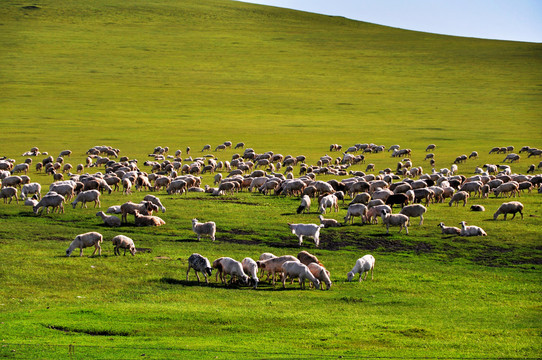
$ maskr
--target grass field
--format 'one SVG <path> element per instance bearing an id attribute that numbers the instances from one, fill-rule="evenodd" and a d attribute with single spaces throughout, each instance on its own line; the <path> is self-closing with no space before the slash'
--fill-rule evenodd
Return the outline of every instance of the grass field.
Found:
<path id="1" fill-rule="evenodd" d="M 476 213 L 442 204 L 431 204 L 422 227 L 414 220 L 408 236 L 392 228 L 389 236 L 382 225 L 355 225 L 322 230 L 320 249 L 307 238 L 301 248 L 316 254 L 331 272 L 331 291 L 299 290 L 297 285 L 275 286 L 263 282 L 258 290 L 215 283 L 214 272 L 209 286 L 197 284 L 192 272 L 186 281 L 187 257 L 197 251 L 212 260 L 221 256 L 258 258 L 262 252 L 297 255 L 297 238 L 288 231 L 287 222 L 317 222 L 316 205 L 307 216 L 294 213 L 300 200 L 245 192 L 216 199 L 201 193 L 170 197 L 163 191 L 157 193 L 168 210 L 160 215 L 167 223 L 161 228 L 138 228 L 130 224 L 117 230 L 105 228 L 92 207 L 85 209 L 66 207 L 66 213 L 37 216 L 21 204 L 0 204 L 0 357 L 15 358 L 239 358 L 539 358 L 542 351 L 540 339 L 542 199 L 536 192 L 521 194 L 526 218 L 494 222 L 491 217 L 504 198 L 470 199 L 486 207 L 486 212 Z M 305 155 L 310 165 L 328 152 L 330 144 L 373 143 L 411 148 L 413 163 L 431 171 L 425 159 L 425 146 L 435 142 L 437 169 L 450 166 L 456 156 L 478 150 L 480 157 L 459 165 L 459 172 L 470 177 L 477 165 L 501 163 L 505 155 L 488 155 L 493 146 L 542 147 L 542 45 L 451 37 L 400 30 L 339 18 L 228 1 L 107 1 L 77 2 L 68 0 L 33 3 L 2 1 L 0 9 L 0 155 L 23 162 L 21 154 L 35 145 L 54 156 L 66 148 L 73 151 L 70 164 L 84 163 L 89 147 L 104 144 L 121 149 L 121 155 L 139 159 L 140 169 L 156 145 L 169 146 L 173 150 L 191 147 L 194 158 L 205 144 L 242 141 L 259 152 Z M 101 257 L 62 256 L 75 235 L 89 231 L 101 231 L 105 240 Z M 462 219 L 484 228 L 490 235 L 481 239 L 443 236 L 436 225 L 441 221 L 456 226 Z M 375 280 L 348 283 L 345 276 L 360 256 L 370 253 L 376 257 Z M 217 222 L 217 241 L 196 241 L 189 224 L 193 217 Z M 134 257 L 114 257 L 110 239 L 121 232 L 134 239 L 140 252 Z M 146 191 L 126 196 L 117 192 L 103 195 L 101 209 L 130 200 L 139 202 Z M 379 169 L 394 168 L 398 160 L 385 153 L 365 155 Z M 523 155 L 520 161 L 511 165 L 514 172 L 522 173 L 542 159 Z M 32 170 L 28 175 L 47 189 L 53 178 Z M 348 199 L 339 212 L 326 215 L 340 221 L 345 216 Z M 234 149 L 214 154 L 221 160 L 230 160 Z M 212 184 L 212 175 L 203 175 L 203 184 Z M 351 169 L 365 170 L 366 163 Z"/>

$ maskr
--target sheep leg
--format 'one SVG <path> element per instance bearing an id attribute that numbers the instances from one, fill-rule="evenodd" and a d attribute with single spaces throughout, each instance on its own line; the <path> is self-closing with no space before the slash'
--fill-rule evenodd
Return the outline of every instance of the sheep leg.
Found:
<path id="1" fill-rule="evenodd" d="M 420 220 L 419 225 L 421 226 L 423 223 L 423 215 L 424 214 L 420 215 Z"/>
<path id="2" fill-rule="evenodd" d="M 303 241 L 303 235 L 299 235 L 299 246 L 301 246 Z"/>
<path id="3" fill-rule="evenodd" d="M 405 227 L 404 225 L 406 232 L 407 236 L 409 234 L 408 231 L 408 227 L 405 223 Z"/>
<path id="4" fill-rule="evenodd" d="M 389 224 L 386 224 L 387 233 L 386 233 L 388 236 L 389 232 Z"/>
<path id="5" fill-rule="evenodd" d="M 83 249 L 81 246 L 80 251 L 80 257 L 84 256 L 83 255 Z"/>
<path id="6" fill-rule="evenodd" d="M 195 274 L 197 278 L 198 284 L 200 281 L 200 279 L 198 273 L 196 269 L 194 269 L 195 273 Z"/>

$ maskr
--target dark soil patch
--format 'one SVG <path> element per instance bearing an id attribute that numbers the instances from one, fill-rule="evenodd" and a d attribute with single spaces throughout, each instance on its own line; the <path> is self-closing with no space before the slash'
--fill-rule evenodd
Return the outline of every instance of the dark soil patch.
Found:
<path id="1" fill-rule="evenodd" d="M 239 244 L 250 245 L 254 245 L 262 243 L 260 242 L 262 241 L 254 240 L 250 240 L 238 239 L 238 238 L 221 235 L 220 236 L 216 238 L 221 241 L 226 242 Z"/>
<path id="2" fill-rule="evenodd" d="M 257 233 L 253 231 L 244 230 L 240 229 L 232 229 L 227 232 L 236 235 L 257 235 Z"/>
<path id="3" fill-rule="evenodd" d="M 86 329 L 68 328 L 70 327 L 51 325 L 43 325 L 50 329 L 64 332 L 68 333 L 70 332 L 87 334 L 93 336 L 130 336 L 131 334 L 130 332 L 110 330 L 109 329 L 105 330 Z"/>
<path id="4" fill-rule="evenodd" d="M 152 251 L 152 249 L 150 248 L 136 248 L 136 251 L 142 253 L 151 253 Z"/>
<path id="5" fill-rule="evenodd" d="M 40 10 L 41 8 L 41 7 L 34 5 L 31 5 L 27 6 L 23 6 L 22 9 L 29 10 Z"/>

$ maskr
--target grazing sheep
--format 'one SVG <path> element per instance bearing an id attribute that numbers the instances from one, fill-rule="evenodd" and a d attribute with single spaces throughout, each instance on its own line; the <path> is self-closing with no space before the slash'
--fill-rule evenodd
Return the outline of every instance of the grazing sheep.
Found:
<path id="1" fill-rule="evenodd" d="M 216 224 L 215 223 L 211 221 L 203 223 L 201 223 L 195 218 L 193 219 L 192 220 L 192 228 L 193 232 L 197 235 L 197 240 L 199 241 L 202 235 L 209 235 L 212 241 L 215 241 L 216 228 Z"/>
<path id="2" fill-rule="evenodd" d="M 152 212 L 158 210 L 158 207 L 149 201 L 143 202 L 139 204 L 134 203 L 129 201 L 125 203 L 120 206 L 120 210 L 122 215 L 121 218 L 123 222 L 127 223 L 127 215 L 132 213 L 135 217 L 135 211 L 137 210 L 140 214 L 147 215 L 152 215 Z"/>
<path id="3" fill-rule="evenodd" d="M 310 263 L 307 267 L 314 277 L 319 280 L 321 284 L 323 284 L 322 283 L 326 285 L 326 290 L 329 290 L 332 284 L 330 277 L 329 271 L 323 267 L 323 266 L 316 263 Z M 323 286 L 321 289 L 324 290 Z"/>
<path id="4" fill-rule="evenodd" d="M 318 216 L 318 217 L 320 221 L 321 225 L 324 225 L 324 228 L 335 227 L 340 227 L 341 225 L 339 222 L 334 219 L 326 219 L 321 215 Z"/>
<path id="5" fill-rule="evenodd" d="M 407 236 L 409 234 L 408 231 L 408 223 L 409 219 L 408 216 L 401 214 L 391 214 L 384 211 L 381 216 L 383 222 L 386 226 L 387 232 L 386 234 L 389 234 L 389 229 L 390 225 L 393 226 L 400 226 L 399 234 L 401 232 L 403 227 L 405 228 Z"/>
<path id="6" fill-rule="evenodd" d="M 351 271 L 347 273 L 347 281 L 352 281 L 356 273 L 359 273 L 359 282 L 361 282 L 363 273 L 365 273 L 364 280 L 366 280 L 368 272 L 371 271 L 371 280 L 373 280 L 373 275 L 375 263 L 375 259 L 372 255 L 368 254 L 360 258 L 356 261 L 355 265 Z"/>
<path id="7" fill-rule="evenodd" d="M 472 205 L 470 208 L 471 211 L 481 212 L 485 211 L 485 208 L 481 205 Z"/>
<path id="8" fill-rule="evenodd" d="M 190 269 L 194 269 L 194 271 L 199 284 L 200 280 L 198 273 L 199 271 L 204 275 L 205 281 L 208 285 L 208 276 L 211 276 L 212 270 L 209 260 L 201 255 L 197 253 L 193 253 L 188 259 L 188 267 L 186 275 L 186 279 L 188 282 Z"/>
<path id="9" fill-rule="evenodd" d="M 64 212 L 64 197 L 56 193 L 51 193 L 53 194 L 48 194 L 43 197 L 33 208 L 34 213 L 37 215 L 40 211 L 40 209 L 45 208 L 47 215 L 49 212 L 49 207 L 53 207 L 53 213 L 57 208 L 60 214 Z"/>
<path id="10" fill-rule="evenodd" d="M 453 195 L 449 203 L 450 208 L 455 201 L 457 207 L 459 205 L 457 204 L 461 201 L 463 201 L 464 205 L 462 206 L 465 207 L 468 199 L 469 198 L 469 194 L 467 192 L 463 191 L 459 191 Z"/>
<path id="11" fill-rule="evenodd" d="M 460 235 L 461 229 L 460 229 L 456 227 L 449 227 L 445 226 L 443 222 L 440 222 L 437 226 L 441 228 L 442 234 L 455 235 Z"/>
<path id="12" fill-rule="evenodd" d="M 405 194 L 401 193 L 391 195 L 386 199 L 385 204 L 388 205 L 393 208 L 393 205 L 399 204 L 402 208 L 403 207 L 408 204 L 409 200 L 409 197 Z"/>
<path id="13" fill-rule="evenodd" d="M 524 205 L 520 202 L 516 201 L 501 204 L 497 211 L 496 211 L 494 215 L 494 219 L 495 221 L 500 214 L 504 214 L 504 220 L 506 220 L 507 214 L 513 214 L 512 218 L 513 220 L 518 212 L 519 212 L 523 221 L 523 215 L 522 210 L 524 209 Z"/>
<path id="14" fill-rule="evenodd" d="M 327 208 L 330 208 L 330 212 L 333 207 L 337 213 L 339 209 L 338 203 L 338 199 L 337 196 L 333 194 L 330 194 L 323 197 L 322 198 L 319 203 L 319 212 L 323 214 L 327 213 Z"/>
<path id="15" fill-rule="evenodd" d="M 33 207 L 37 205 L 38 203 L 37 196 L 35 195 L 31 198 L 29 198 L 25 199 L 24 205 L 27 206 L 31 206 Z"/>
<path id="16" fill-rule="evenodd" d="M 347 223 L 350 219 L 352 224 L 353 222 L 354 217 L 360 216 L 362 224 L 366 223 L 367 207 L 363 204 L 353 204 L 348 207 L 348 208 L 346 216 L 344 218 L 344 222 Z"/>
<path id="17" fill-rule="evenodd" d="M 95 215 L 101 217 L 104 222 L 105 225 L 112 227 L 117 227 L 121 226 L 121 221 L 118 217 L 114 216 L 108 216 L 102 211 L 99 212 Z"/>
<path id="18" fill-rule="evenodd" d="M 141 215 L 138 210 L 134 210 L 135 224 L 137 226 L 160 226 L 165 225 L 165 221 L 159 217 L 150 215 Z"/>
<path id="19" fill-rule="evenodd" d="M 313 255 L 306 251 L 302 251 L 298 253 L 297 258 L 300 262 L 308 266 L 311 263 L 316 263 L 321 265 L 321 264 L 317 257 Z"/>
<path id="20" fill-rule="evenodd" d="M 223 282 L 226 283 L 226 276 L 230 274 L 230 284 L 233 284 L 234 277 L 240 279 L 243 284 L 247 284 L 249 277 L 244 273 L 242 264 L 240 262 L 233 259 L 229 257 L 222 257 L 220 261 L 221 270 L 223 275 Z"/>
<path id="21" fill-rule="evenodd" d="M 120 256 L 120 249 L 123 248 L 124 250 L 124 255 L 125 257 L 126 253 L 127 248 L 133 257 L 134 256 L 136 252 L 135 244 L 134 243 L 132 239 L 124 235 L 118 235 L 114 237 L 113 236 L 112 243 L 114 247 L 114 252 L 115 256 Z"/>
<path id="22" fill-rule="evenodd" d="M 160 208 L 162 212 L 163 213 L 167 212 L 165 206 L 163 206 L 159 198 L 153 195 L 146 195 L 143 199 L 143 201 L 148 201 L 154 204 Z"/>
<path id="23" fill-rule="evenodd" d="M 309 224 L 293 224 L 287 223 L 294 235 L 298 236 L 299 240 L 299 246 L 301 246 L 303 241 L 303 236 L 313 237 L 315 242 L 315 246 L 318 247 L 319 245 L 319 238 L 320 228 L 324 227 L 323 225 Z"/>
<path id="24" fill-rule="evenodd" d="M 377 224 L 378 222 L 378 217 L 381 217 L 382 213 L 385 212 L 392 213 L 391 207 L 387 205 L 378 205 L 372 207 L 368 209 L 367 214 L 367 221 L 372 224 Z"/>
<path id="25" fill-rule="evenodd" d="M 413 205 L 409 205 L 402 208 L 399 214 L 401 214 L 405 215 L 409 217 L 420 217 L 420 220 L 419 225 L 423 225 L 423 215 L 427 210 L 423 205 L 419 204 L 411 204 Z M 410 220 L 409 222 L 408 226 L 409 224 L 410 226 Z"/>
<path id="26" fill-rule="evenodd" d="M 475 226 L 466 226 L 466 223 L 467 222 L 463 221 L 460 223 L 462 227 L 460 233 L 461 236 L 487 236 L 487 234 L 482 228 Z"/>
<path id="27" fill-rule="evenodd" d="M 283 273 L 282 278 L 283 287 L 285 288 L 285 283 L 288 276 L 292 278 L 298 278 L 301 289 L 305 289 L 305 279 L 309 279 L 313 283 L 315 288 L 320 289 L 320 282 L 310 271 L 307 266 L 297 261 L 287 261 L 282 264 Z"/>
<path id="28" fill-rule="evenodd" d="M 498 194 L 510 193 L 509 197 L 516 196 L 517 193 L 519 197 L 519 185 L 520 184 L 515 181 L 509 181 L 498 186 L 497 188 L 493 189 L 493 191 L 496 198 L 500 195 Z"/>
<path id="29" fill-rule="evenodd" d="M 98 251 L 101 257 L 101 247 L 100 245 L 103 241 L 103 237 L 100 233 L 96 232 L 88 232 L 86 233 L 77 235 L 66 251 L 66 256 L 69 257 L 75 248 L 80 248 L 80 256 L 84 255 L 83 254 L 83 248 L 94 246 L 95 249 L 91 256 L 95 255 L 96 251 Z"/>
<path id="30" fill-rule="evenodd" d="M 304 194 L 301 200 L 301 203 L 297 210 L 297 214 L 299 214 L 302 212 L 307 213 L 310 211 L 311 201 L 309 196 L 305 195 Z"/>
<path id="31" fill-rule="evenodd" d="M 101 206 L 99 196 L 100 198 L 100 192 L 97 190 L 88 190 L 82 192 L 78 194 L 76 198 L 72 203 L 73 208 L 75 209 L 77 204 L 77 203 L 81 202 L 81 208 L 84 206 L 86 209 L 86 203 L 91 201 L 95 202 L 94 208 L 98 206 L 99 207 Z"/>
<path id="32" fill-rule="evenodd" d="M 349 206 L 353 204 L 359 203 L 367 205 L 370 200 L 371 200 L 371 196 L 369 193 L 365 192 L 364 192 L 360 194 L 357 194 L 353 200 L 348 204 Z"/>
<path id="33" fill-rule="evenodd" d="M 262 261 L 267 260 L 273 258 L 274 258 L 278 257 L 271 253 L 262 253 L 259 258 L 259 261 Z M 264 273 L 265 273 L 264 269 L 260 268 L 260 278 L 263 277 Z M 270 272 L 267 272 L 267 276 L 266 281 L 269 280 Z M 259 268 L 259 265 L 258 266 Z"/>
<path id="34" fill-rule="evenodd" d="M 4 203 L 8 203 L 7 201 L 9 197 L 9 203 L 11 203 L 13 196 L 15 199 L 17 204 L 18 204 L 17 191 L 17 189 L 13 187 L 5 187 L 0 190 L 0 198 L 2 198 L 4 199 Z"/>
<path id="35" fill-rule="evenodd" d="M 435 150 L 436 146 L 435 144 L 431 144 L 427 146 L 425 151 L 428 152 L 426 151 L 431 151 Z"/>
<path id="36" fill-rule="evenodd" d="M 256 289 L 259 282 L 258 275 L 257 277 L 258 268 L 257 263 L 252 259 L 248 257 L 246 257 L 241 262 L 244 273 L 250 276 L 250 278 L 253 283 L 253 288 Z"/>

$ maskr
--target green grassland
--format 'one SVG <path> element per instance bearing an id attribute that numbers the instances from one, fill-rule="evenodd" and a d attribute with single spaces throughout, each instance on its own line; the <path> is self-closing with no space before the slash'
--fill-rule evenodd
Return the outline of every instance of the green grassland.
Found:
<path id="1" fill-rule="evenodd" d="M 320 249 L 308 238 L 301 247 L 317 255 L 330 271 L 333 285 L 330 291 L 299 290 L 297 284 L 273 287 L 265 282 L 257 289 L 217 284 L 213 274 L 210 285 L 197 284 L 192 272 L 186 281 L 187 257 L 197 251 L 212 260 L 220 256 L 258 258 L 262 252 L 295 255 L 300 250 L 287 222 L 318 222 L 315 204 L 308 215 L 295 214 L 300 199 L 241 193 L 216 199 L 201 193 L 175 196 L 157 192 L 168 212 L 159 214 L 167 223 L 159 228 L 138 228 L 130 224 L 119 229 L 105 228 L 93 209 L 67 208 L 65 214 L 33 215 L 31 209 L 20 204 L 0 204 L 0 357 L 17 358 L 267 358 L 538 358 L 542 350 L 540 339 L 542 199 L 535 191 L 520 195 L 525 207 L 525 219 L 492 221 L 492 214 L 505 199 L 493 197 L 469 201 L 486 206 L 487 212 L 473 213 L 466 208 L 431 203 L 422 227 L 415 218 L 408 236 L 394 228 L 388 236 L 382 224 L 323 229 Z M 121 155 L 139 159 L 140 169 L 156 145 L 169 146 L 172 150 L 192 147 L 192 156 L 200 156 L 203 145 L 242 141 L 259 152 L 305 155 L 311 165 L 329 151 L 329 144 L 373 143 L 411 148 L 413 163 L 431 171 L 425 159 L 425 146 L 435 142 L 437 169 L 450 166 L 456 156 L 478 150 L 480 157 L 459 165 L 459 172 L 467 176 L 484 163 L 501 163 L 505 155 L 488 155 L 493 146 L 542 147 L 542 45 L 441 36 L 389 28 L 346 19 L 228 1 L 76 1 L 33 2 L 3 1 L 0 5 L 0 155 L 23 162 L 22 153 L 35 146 L 55 156 L 63 149 L 72 149 L 71 164 L 83 163 L 90 146 L 105 144 L 121 149 Z M 73 237 L 86 231 L 100 231 L 105 239 L 101 257 L 63 256 Z M 454 226 L 462 220 L 483 227 L 490 236 L 482 238 L 444 237 L 436 225 L 441 221 Z M 376 257 L 374 281 L 346 283 L 345 279 L 357 258 L 369 253 Z M 140 252 L 134 257 L 114 257 L 110 239 L 121 232 L 134 239 Z M 193 217 L 217 222 L 217 241 L 196 240 L 189 224 Z M 101 209 L 129 200 L 140 201 L 145 191 L 126 196 L 118 192 L 103 195 Z M 388 152 L 365 155 L 379 169 L 394 167 L 397 161 Z M 520 174 L 541 160 L 523 155 L 520 161 L 510 166 Z M 33 171 L 28 175 L 47 189 L 52 177 Z M 230 160 L 236 149 L 213 153 L 219 160 Z M 342 221 L 348 199 L 338 212 L 326 216 Z M 212 175 L 205 174 L 203 184 L 212 184 Z M 366 163 L 351 168 L 364 171 Z M 327 175 L 317 179 L 327 180 L 338 177 Z"/>

